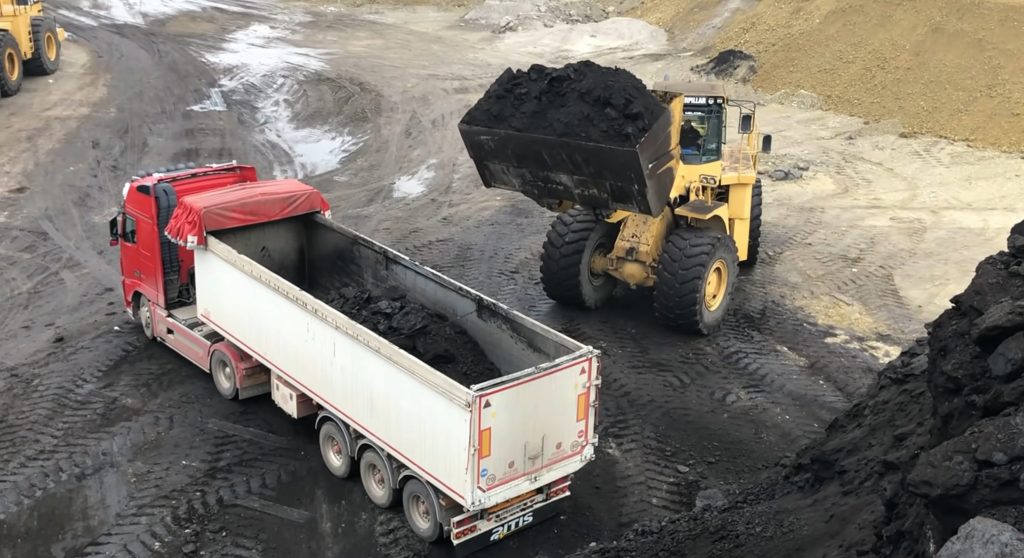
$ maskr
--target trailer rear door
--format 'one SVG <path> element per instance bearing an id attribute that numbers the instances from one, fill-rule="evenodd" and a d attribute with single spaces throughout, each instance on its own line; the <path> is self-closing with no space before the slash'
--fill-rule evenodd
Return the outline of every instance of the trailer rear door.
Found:
<path id="1" fill-rule="evenodd" d="M 562 469 L 577 470 L 579 461 L 589 460 L 593 454 L 598 372 L 595 355 L 592 351 L 585 355 L 553 366 L 549 369 L 485 388 L 477 394 L 474 403 L 476 434 L 475 482 L 478 495 L 489 504 L 496 503 L 505 492 L 514 495 L 547 482 L 550 475 Z"/>

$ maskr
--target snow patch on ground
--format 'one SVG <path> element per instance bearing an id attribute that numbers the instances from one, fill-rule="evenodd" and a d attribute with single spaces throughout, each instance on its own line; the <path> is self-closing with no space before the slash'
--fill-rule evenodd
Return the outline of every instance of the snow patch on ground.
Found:
<path id="1" fill-rule="evenodd" d="M 209 9 L 219 9 L 238 12 L 253 11 L 244 6 L 219 2 L 212 0 L 85 0 L 81 5 L 82 9 L 106 20 L 122 23 L 137 25 L 143 25 L 151 20 L 169 17 L 179 13 Z"/>
<path id="2" fill-rule="evenodd" d="M 227 71 L 218 86 L 224 95 L 245 97 L 254 104 L 255 114 L 245 115 L 256 120 L 257 130 L 269 141 L 287 153 L 292 160 L 292 165 L 275 165 L 274 174 L 278 176 L 308 176 L 324 173 L 337 167 L 342 159 L 359 147 L 363 140 L 325 126 L 302 126 L 296 123 L 294 102 L 302 93 L 299 82 L 312 72 L 328 68 L 324 59 L 328 51 L 293 46 L 284 40 L 291 35 L 290 29 L 264 24 L 255 24 L 231 33 L 220 50 L 207 53 L 203 57 L 213 65 Z"/>
<path id="3" fill-rule="evenodd" d="M 189 110 L 197 112 L 221 112 L 227 110 L 227 106 L 222 94 L 220 88 L 215 88 L 210 90 L 210 97 L 204 101 L 195 105 L 189 107 Z"/>
<path id="4" fill-rule="evenodd" d="M 432 159 L 414 173 L 398 178 L 393 185 L 393 196 L 397 198 L 409 198 L 418 196 L 427 190 L 429 183 L 435 175 L 433 167 L 437 161 Z"/>

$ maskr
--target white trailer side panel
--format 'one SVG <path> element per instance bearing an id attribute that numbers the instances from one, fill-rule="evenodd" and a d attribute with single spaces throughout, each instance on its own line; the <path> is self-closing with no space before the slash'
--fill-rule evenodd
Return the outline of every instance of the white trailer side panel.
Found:
<path id="1" fill-rule="evenodd" d="M 392 345 L 385 343 L 365 329 L 211 237 L 209 249 L 196 250 L 197 307 L 200 318 L 273 370 L 281 374 L 322 405 L 331 410 L 464 506 L 471 494 L 472 465 L 470 461 L 472 393 Z"/>

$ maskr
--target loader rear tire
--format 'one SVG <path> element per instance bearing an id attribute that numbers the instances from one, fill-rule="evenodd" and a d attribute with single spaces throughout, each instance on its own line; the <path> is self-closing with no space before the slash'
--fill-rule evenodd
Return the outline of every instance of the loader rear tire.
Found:
<path id="1" fill-rule="evenodd" d="M 752 189 L 751 212 L 748 245 L 747 259 L 740 263 L 741 266 L 750 267 L 757 264 L 759 257 L 759 253 L 762 223 L 762 184 L 760 178 L 756 179 Z"/>
<path id="2" fill-rule="evenodd" d="M 34 17 L 32 21 L 32 31 L 34 51 L 32 58 L 25 62 L 25 70 L 28 75 L 38 76 L 51 75 L 57 72 L 60 66 L 61 44 L 58 35 L 56 20 L 51 17 Z"/>
<path id="3" fill-rule="evenodd" d="M 21 87 L 24 75 L 20 48 L 15 38 L 9 33 L 0 31 L 0 96 L 7 97 L 16 95 Z"/>
<path id="4" fill-rule="evenodd" d="M 577 206 L 558 216 L 552 223 L 543 246 L 540 271 L 544 291 L 550 299 L 565 304 L 591 309 L 598 308 L 609 299 L 616 285 L 616 279 L 610 275 L 594 273 L 590 268 L 593 256 L 610 253 L 616 240 L 617 227 L 601 219 L 591 210 Z"/>
<path id="5" fill-rule="evenodd" d="M 659 262 L 653 298 L 653 307 L 656 318 L 669 327 L 692 333 L 707 335 L 720 328 L 726 315 L 738 273 L 738 260 L 735 242 L 730 236 L 709 230 L 696 228 L 678 228 L 669 235 Z"/>

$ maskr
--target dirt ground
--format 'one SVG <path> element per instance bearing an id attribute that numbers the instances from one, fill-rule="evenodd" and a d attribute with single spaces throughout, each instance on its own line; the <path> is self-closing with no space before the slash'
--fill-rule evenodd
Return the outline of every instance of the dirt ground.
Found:
<path id="1" fill-rule="evenodd" d="M 919 0 L 897 3 L 875 0 L 854 4 L 840 0 L 797 2 L 766 0 L 740 15 L 716 41 L 721 48 L 739 48 L 757 55 L 760 69 L 754 85 L 768 91 L 805 89 L 819 95 L 830 109 L 871 119 L 897 119 L 911 132 L 924 133 L 1015 152 L 1024 151 L 1024 41 L 1019 40 L 1024 20 L 1024 2 L 1017 0 Z"/>
<path id="2" fill-rule="evenodd" d="M 627 68 L 646 81 L 678 75 L 699 61 L 658 29 L 629 18 L 504 33 L 463 21 L 460 10 L 355 8 L 342 4 L 263 3 L 259 0 L 192 0 L 159 4 L 97 0 L 66 0 L 50 3 L 72 34 L 63 70 L 49 80 L 28 80 L 21 95 L 0 101 L 5 120 L 4 146 L 21 155 L 5 161 L 0 214 L 0 407 L 0 541 L 0 556 L 130 555 L 243 555 L 446 556 L 450 549 L 420 544 L 406 529 L 401 512 L 372 508 L 356 482 L 338 482 L 319 464 L 314 431 L 308 421 L 291 421 L 268 400 L 225 402 L 207 376 L 164 347 L 147 344 L 121 311 L 116 253 L 107 246 L 107 225 L 130 173 L 179 161 L 248 161 L 266 176 L 299 175 L 327 193 L 335 218 L 605 353 L 598 459 L 580 472 L 565 514 L 493 546 L 487 556 L 558 556 L 617 536 L 636 522 L 690 510 L 699 491 L 743 484 L 820 434 L 828 422 L 868 388 L 885 356 L 911 341 L 967 282 L 978 259 L 998 248 L 1018 214 L 997 200 L 1012 199 L 1024 169 L 1021 158 L 926 137 L 901 138 L 898 127 L 777 102 L 763 108 L 761 126 L 776 135 L 771 166 L 807 161 L 810 169 L 800 181 L 766 181 L 762 263 L 741 277 L 733 314 L 722 333 L 710 338 L 682 338 L 654 324 L 644 292 L 622 292 L 607 309 L 588 314 L 554 305 L 543 296 L 538 275 L 540 247 L 552 214 L 515 195 L 482 189 L 454 127 L 465 111 L 504 68 L 562 64 L 584 58 Z"/>

